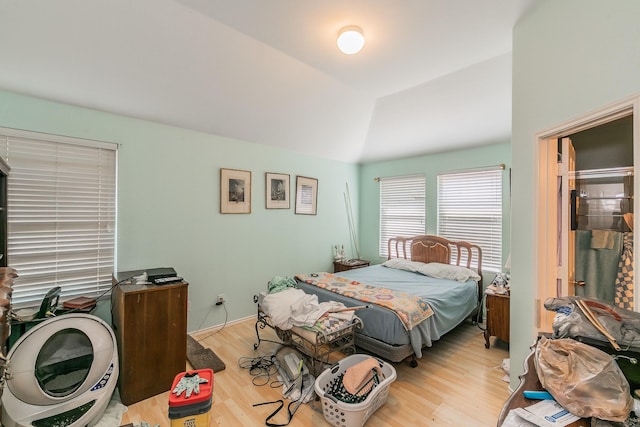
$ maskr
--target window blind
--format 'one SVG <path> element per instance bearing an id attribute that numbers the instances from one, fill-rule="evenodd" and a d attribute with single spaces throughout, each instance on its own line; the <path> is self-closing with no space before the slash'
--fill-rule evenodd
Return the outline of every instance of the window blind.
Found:
<path id="1" fill-rule="evenodd" d="M 96 297 L 111 288 L 111 276 L 114 270 L 116 207 L 116 175 L 117 145 L 0 128 L 0 153 L 11 167 L 8 179 L 8 265 L 16 269 L 19 275 L 13 286 L 12 303 L 14 307 L 38 306 L 47 291 L 57 286 L 61 286 L 61 299 L 82 295 Z"/>
<path id="2" fill-rule="evenodd" d="M 497 272 L 501 271 L 502 247 L 502 169 L 495 169 L 439 174 L 438 179 L 438 234 L 451 240 L 464 240 L 478 245 L 482 248 L 483 262 L 483 270 Z"/>
<path id="3" fill-rule="evenodd" d="M 388 257 L 388 240 L 393 237 L 421 235 L 425 233 L 425 174 L 380 178 L 380 218 L 379 255 L 383 257 Z"/>

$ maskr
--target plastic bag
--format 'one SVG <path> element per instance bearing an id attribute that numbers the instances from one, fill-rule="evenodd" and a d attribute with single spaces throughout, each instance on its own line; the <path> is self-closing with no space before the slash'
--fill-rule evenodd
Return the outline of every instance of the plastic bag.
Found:
<path id="1" fill-rule="evenodd" d="M 542 385 L 554 398 L 557 402 L 574 415 L 586 418 L 593 417 L 605 420 L 622 422 L 628 418 L 633 405 L 633 401 L 628 382 L 612 356 L 596 348 L 571 339 L 559 339 L 553 340 L 542 337 L 537 346 L 534 360 L 539 379 Z"/>
<path id="2" fill-rule="evenodd" d="M 625 310 L 603 301 L 578 297 L 549 298 L 545 301 L 544 305 L 547 310 L 556 312 L 553 322 L 553 338 L 586 338 L 608 343 L 607 338 L 590 323 L 576 304 L 576 300 L 581 300 L 589 306 L 605 329 L 616 339 L 617 343 L 623 347 L 631 347 L 640 350 L 640 313 L 630 310 Z"/>

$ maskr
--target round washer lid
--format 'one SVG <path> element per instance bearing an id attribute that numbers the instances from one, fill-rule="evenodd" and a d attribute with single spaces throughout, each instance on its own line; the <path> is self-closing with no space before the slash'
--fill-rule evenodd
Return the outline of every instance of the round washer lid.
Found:
<path id="1" fill-rule="evenodd" d="M 20 400 L 33 405 L 49 405 L 67 401 L 87 391 L 101 379 L 112 363 L 117 363 L 117 344 L 112 330 L 106 322 L 95 316 L 82 313 L 71 313 L 47 319 L 25 333 L 14 345 L 8 353 L 9 364 L 7 370 L 10 376 L 6 383 L 9 391 Z"/>

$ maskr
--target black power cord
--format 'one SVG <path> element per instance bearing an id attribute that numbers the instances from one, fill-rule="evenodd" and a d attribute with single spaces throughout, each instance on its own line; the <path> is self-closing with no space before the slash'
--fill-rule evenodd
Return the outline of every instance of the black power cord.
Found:
<path id="1" fill-rule="evenodd" d="M 201 338 L 196 340 L 199 343 L 213 335 L 218 333 L 224 329 L 227 324 L 228 320 L 228 311 L 225 304 L 223 303 L 216 303 L 216 307 L 218 305 L 222 305 L 225 311 L 225 319 L 223 324 L 221 328 L 216 330 L 215 331 L 208 334 Z M 209 310 L 205 315 L 200 323 L 198 327 L 199 331 L 204 323 L 204 322 L 215 306 L 211 306 Z"/>

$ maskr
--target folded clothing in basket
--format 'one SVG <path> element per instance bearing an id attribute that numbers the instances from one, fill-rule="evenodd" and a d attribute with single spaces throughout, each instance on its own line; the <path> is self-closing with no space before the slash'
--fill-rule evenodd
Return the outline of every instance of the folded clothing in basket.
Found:
<path id="1" fill-rule="evenodd" d="M 362 396 L 368 394 L 374 386 L 373 378 L 377 374 L 381 382 L 384 378 L 384 376 L 377 360 L 371 357 L 370 357 L 346 369 L 343 379 L 343 384 L 346 390 L 350 393 L 357 396 Z"/>
<path id="2" fill-rule="evenodd" d="M 355 396 L 345 390 L 343 382 L 343 378 L 346 370 L 367 359 L 372 357 L 364 354 L 354 354 L 344 358 L 321 373 L 316 380 L 314 388 L 321 401 L 325 420 L 335 427 L 362 427 L 375 411 L 385 403 L 389 394 L 390 387 L 396 378 L 396 371 L 391 364 L 378 359 L 378 363 L 384 377 L 383 381 L 378 381 L 377 370 L 372 381 L 374 385 L 367 396 Z"/>

